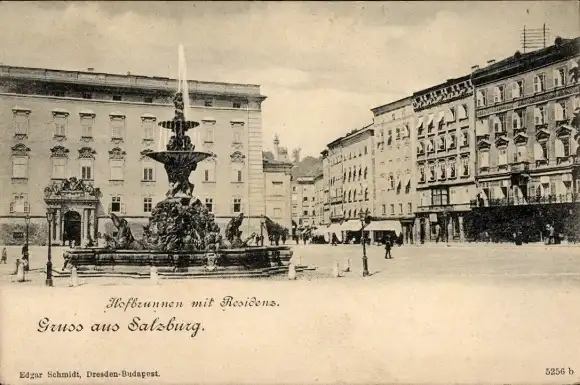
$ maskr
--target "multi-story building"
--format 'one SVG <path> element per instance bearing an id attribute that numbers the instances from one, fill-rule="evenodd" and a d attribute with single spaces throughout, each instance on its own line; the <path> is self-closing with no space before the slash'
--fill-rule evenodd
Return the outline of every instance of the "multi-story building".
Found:
<path id="1" fill-rule="evenodd" d="M 553 225 L 557 232 L 569 235 L 579 230 L 576 224 L 580 223 L 577 204 L 580 187 L 578 148 L 578 119 L 572 119 L 580 107 L 578 71 L 580 50 L 580 38 L 570 39 L 557 38 L 553 46 L 523 54 L 518 52 L 513 56 L 497 62 L 490 61 L 485 68 L 476 68 L 472 75 L 476 95 L 477 175 L 479 194 L 473 204 L 477 213 L 473 226 L 474 235 L 485 230 L 498 239 L 511 239 L 513 232 L 519 229 L 531 240 L 539 239 L 547 225 Z"/>
<path id="2" fill-rule="evenodd" d="M 167 177 L 162 167 L 143 155 L 143 151 L 161 149 L 169 135 L 157 125 L 158 121 L 172 119 L 174 114 L 172 98 L 177 88 L 176 79 L 130 75 L 118 75 L 84 71 L 66 71 L 47 69 L 0 66 L 0 154 L 5 163 L 0 174 L 0 243 L 9 244 L 23 242 L 26 214 L 30 216 L 30 243 L 44 243 L 48 238 L 46 214 L 47 205 L 56 208 L 57 212 L 51 236 L 56 245 L 73 238 L 78 244 L 102 231 L 110 233 L 116 230 L 108 217 L 109 213 L 117 213 L 128 219 L 138 237 L 156 203 L 164 199 L 168 186 Z M 212 152 L 216 156 L 201 162 L 191 178 L 195 185 L 194 193 L 214 214 L 222 227 L 233 217 L 243 211 L 247 217 L 242 228 L 245 233 L 260 232 L 260 218 L 266 211 L 262 149 L 261 104 L 265 98 L 257 85 L 188 81 L 190 108 L 186 108 L 186 118 L 200 122 L 200 126 L 188 132 L 198 150 Z M 52 187 L 53 183 L 65 191 L 56 194 Z M 99 188 L 100 194 L 90 193 Z"/>
<path id="3" fill-rule="evenodd" d="M 328 149 L 324 149 L 321 153 L 322 160 L 323 196 L 323 219 L 322 223 L 326 225 L 331 224 L 331 188 L 330 183 L 331 179 L 330 170 L 331 163 L 328 155 L 329 151 Z"/>
<path id="4" fill-rule="evenodd" d="M 371 124 L 354 130 L 328 144 L 326 149 L 323 153 L 323 164 L 329 164 L 322 170 L 328 170 L 328 176 L 323 177 L 327 180 L 330 199 L 330 222 L 341 222 L 341 225 L 336 225 L 331 229 L 324 230 L 330 233 L 344 233 L 360 230 L 360 223 L 358 216 L 360 212 L 368 210 L 371 215 L 374 207 L 375 192 L 374 179 L 374 132 L 373 125 Z"/>
<path id="5" fill-rule="evenodd" d="M 376 197 L 374 211 L 374 216 L 378 221 L 372 223 L 370 227 L 375 239 L 382 239 L 382 231 L 389 230 L 394 231 L 399 235 L 402 231 L 405 243 L 413 243 L 413 237 L 415 183 L 413 176 L 414 164 L 412 155 L 413 151 L 413 138 L 411 134 L 414 122 L 414 115 L 411 96 L 397 101 L 373 108 L 376 149 L 375 163 L 375 181 Z"/>
<path id="6" fill-rule="evenodd" d="M 314 208 L 315 212 L 315 225 L 319 226 L 325 223 L 324 218 L 325 187 L 323 173 L 321 172 L 314 177 L 315 202 Z"/>
<path id="7" fill-rule="evenodd" d="M 300 232 L 304 230 L 312 227 L 317 224 L 316 201 L 317 193 L 315 187 L 315 177 L 311 176 L 299 176 L 292 180 L 292 219 L 297 225 L 296 229 Z"/>
<path id="8" fill-rule="evenodd" d="M 449 80 L 444 83 L 413 94 L 413 106 L 416 116 L 416 122 L 413 132 L 416 144 L 414 154 L 416 164 L 417 198 L 415 236 L 418 241 L 443 240 L 465 240 L 464 220 L 470 209 L 470 200 L 475 192 L 474 175 L 475 149 L 473 88 L 469 75 Z"/>

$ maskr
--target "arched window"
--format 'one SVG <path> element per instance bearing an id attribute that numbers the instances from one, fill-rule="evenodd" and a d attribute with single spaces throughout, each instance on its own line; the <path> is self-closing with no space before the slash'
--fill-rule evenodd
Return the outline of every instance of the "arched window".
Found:
<path id="1" fill-rule="evenodd" d="M 364 196 L 365 201 L 368 201 L 369 200 L 368 191 L 368 186 L 366 189 L 365 187 Z"/>

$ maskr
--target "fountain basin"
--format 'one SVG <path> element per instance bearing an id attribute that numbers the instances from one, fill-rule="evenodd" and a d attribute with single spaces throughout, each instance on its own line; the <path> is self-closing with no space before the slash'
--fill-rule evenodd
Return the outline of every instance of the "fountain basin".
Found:
<path id="1" fill-rule="evenodd" d="M 164 128 L 174 130 L 178 127 L 180 127 L 185 131 L 192 129 L 198 126 L 199 126 L 199 122 L 194 121 L 176 120 L 170 120 L 168 121 L 162 121 L 158 123 L 158 125 Z"/>
<path id="2" fill-rule="evenodd" d="M 246 277 L 261 277 L 286 273 L 293 253 L 292 249 L 288 246 L 263 246 L 220 250 L 218 259 L 214 269 L 208 269 L 207 253 L 203 251 L 161 251 L 139 250 L 112 250 L 100 248 L 72 249 L 64 253 L 64 259 L 71 265 L 76 266 L 80 275 L 91 276 L 122 276 L 138 278 L 148 276 L 151 266 L 156 266 L 159 272 L 167 278 L 202 277 L 226 278 L 231 276 Z M 56 272 L 58 276 L 68 276 L 68 272 Z"/>
<path id="3" fill-rule="evenodd" d="M 196 164 L 210 157 L 214 156 L 214 154 L 205 152 L 189 151 L 152 151 L 150 152 L 146 152 L 145 155 L 152 159 L 164 164 L 170 163 L 189 164 Z"/>

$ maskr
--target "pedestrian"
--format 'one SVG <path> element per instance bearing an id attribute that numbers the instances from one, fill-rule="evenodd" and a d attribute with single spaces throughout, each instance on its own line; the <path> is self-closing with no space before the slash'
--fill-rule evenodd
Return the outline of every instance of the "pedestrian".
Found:
<path id="1" fill-rule="evenodd" d="M 25 244 L 22 248 L 22 262 L 24 267 L 24 271 L 29 271 L 29 249 L 27 244 Z"/>
<path id="2" fill-rule="evenodd" d="M 436 234 L 436 243 L 438 243 L 440 239 L 440 237 L 441 229 L 439 224 L 437 224 L 435 228 Z"/>
<path id="3" fill-rule="evenodd" d="M 286 239 L 286 233 L 282 233 L 282 236 L 281 237 L 283 245 L 285 245 Z"/>
<path id="4" fill-rule="evenodd" d="M 3 247 L 1 259 L 1 262 L 5 264 L 7 263 L 7 252 L 6 247 Z"/>
<path id="5" fill-rule="evenodd" d="M 393 259 L 391 252 L 392 245 L 390 239 L 390 237 L 387 237 L 385 241 L 385 259 Z"/>
<path id="6" fill-rule="evenodd" d="M 550 225 L 549 232 L 549 244 L 555 244 L 555 229 L 553 225 Z"/>

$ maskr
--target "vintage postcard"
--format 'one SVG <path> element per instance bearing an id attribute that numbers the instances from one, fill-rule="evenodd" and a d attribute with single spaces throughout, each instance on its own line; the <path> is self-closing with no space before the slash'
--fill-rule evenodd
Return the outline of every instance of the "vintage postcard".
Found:
<path id="1" fill-rule="evenodd" d="M 580 3 L 576 1 L 412 2 L 61 2 L 0 2 L 0 384 L 30 384 L 580 384 Z"/>

